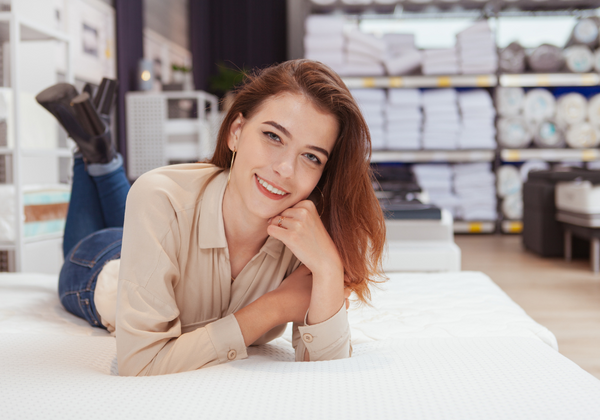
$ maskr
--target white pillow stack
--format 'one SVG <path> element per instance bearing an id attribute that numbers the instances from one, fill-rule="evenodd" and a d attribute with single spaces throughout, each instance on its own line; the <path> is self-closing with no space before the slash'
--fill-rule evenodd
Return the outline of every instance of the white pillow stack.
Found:
<path id="1" fill-rule="evenodd" d="M 486 19 L 478 22 L 461 32 L 457 36 L 457 45 L 460 73 L 465 74 L 484 74 L 495 73 L 498 68 L 498 56 L 493 35 Z"/>
<path id="2" fill-rule="evenodd" d="M 457 103 L 457 92 L 453 89 L 432 89 L 423 91 L 423 110 L 425 118 L 422 141 L 424 149 L 441 149 L 450 150 L 457 149 L 460 130 L 460 120 Z"/>
<path id="3" fill-rule="evenodd" d="M 344 75 L 349 76 L 381 76 L 385 75 L 385 70 L 383 66 L 383 61 L 386 54 L 386 41 L 371 34 L 364 33 L 356 29 L 346 31 L 346 42 L 345 46 L 346 50 L 346 63 L 344 71 Z"/>
<path id="4" fill-rule="evenodd" d="M 413 164 L 412 169 L 418 184 L 425 193 L 424 195 L 429 197 L 429 202 L 441 208 L 448 209 L 455 217 L 459 201 L 452 191 L 452 180 L 453 174 L 452 167 L 448 164 Z"/>
<path id="5" fill-rule="evenodd" d="M 495 188 L 495 176 L 492 171 L 490 163 L 482 162 L 484 163 L 474 163 L 456 164 L 453 166 L 454 180 L 454 189 L 457 199 L 458 197 L 457 217 L 467 221 L 493 221 L 497 219 L 497 206 Z"/>
<path id="6" fill-rule="evenodd" d="M 345 39 L 343 34 L 344 24 L 344 18 L 339 16 L 319 15 L 310 15 L 305 22 L 305 28 L 306 30 L 304 40 L 305 58 L 321 62 L 327 65 L 340 74 L 343 73 L 345 61 L 344 52 Z"/>
<path id="7" fill-rule="evenodd" d="M 458 142 L 461 149 L 495 149 L 496 147 L 494 122 L 496 113 L 489 92 L 483 89 L 475 89 L 467 91 L 458 92 L 458 102 L 462 119 L 462 126 Z"/>
<path id="8" fill-rule="evenodd" d="M 422 59 L 422 52 L 416 49 L 414 42 L 414 34 L 386 34 L 383 38 L 386 43 L 387 51 L 387 55 L 384 61 L 388 76 L 398 76 L 413 73 L 421 67 Z"/>
<path id="9" fill-rule="evenodd" d="M 456 48 L 448 48 L 444 49 L 429 49 L 423 51 L 422 72 L 425 75 L 450 75 L 459 73 L 459 68 L 457 52 Z"/>
<path id="10" fill-rule="evenodd" d="M 386 142 L 388 149 L 397 150 L 412 150 L 421 148 L 421 130 L 423 115 L 421 109 L 422 97 L 420 89 L 389 89 L 388 94 L 387 103 L 385 108 L 386 120 Z"/>
<path id="11" fill-rule="evenodd" d="M 358 104 L 364 118 L 369 128 L 373 150 L 380 150 L 386 148 L 384 129 L 384 110 L 386 103 L 385 89 L 355 89 L 350 91 Z"/>

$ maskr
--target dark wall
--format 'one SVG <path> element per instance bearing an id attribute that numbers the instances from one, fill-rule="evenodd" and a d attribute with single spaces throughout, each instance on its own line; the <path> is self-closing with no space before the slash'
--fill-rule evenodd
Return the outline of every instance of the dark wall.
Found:
<path id="1" fill-rule="evenodd" d="M 137 68 L 139 60 L 143 58 L 143 0 L 115 0 L 116 21 L 117 57 L 117 78 L 119 82 L 117 101 L 117 123 L 118 131 L 117 135 L 118 143 L 118 151 L 122 154 L 125 161 L 125 168 L 127 163 L 125 107 L 125 93 L 137 89 Z"/>
<path id="2" fill-rule="evenodd" d="M 217 72 L 217 63 L 222 62 L 233 68 L 249 68 L 262 67 L 284 61 L 286 57 L 286 0 L 189 0 L 190 36 L 190 45 L 193 58 L 194 81 L 197 89 L 208 90 L 209 77 Z"/>

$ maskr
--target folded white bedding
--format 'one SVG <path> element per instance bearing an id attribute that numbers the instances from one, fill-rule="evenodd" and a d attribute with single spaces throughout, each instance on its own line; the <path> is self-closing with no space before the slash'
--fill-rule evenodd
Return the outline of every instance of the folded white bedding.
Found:
<path id="1" fill-rule="evenodd" d="M 193 372 L 145 378 L 117 377 L 115 339 L 102 331 L 88 326 L 62 309 L 56 295 L 56 277 L 44 275 L 0 275 L 0 410 L 3 419 L 41 418 L 50 419 L 167 419 L 217 418 L 306 419 L 433 419 L 503 418 L 518 419 L 592 419 L 600 410 L 600 382 L 555 351 L 557 342 L 549 331 L 532 320 L 487 277 L 481 273 L 461 272 L 440 274 L 392 274 L 388 282 L 373 293 L 373 307 L 351 308 L 349 313 L 354 351 L 350 359 L 325 362 L 295 363 L 287 331 L 284 337 L 264 346 L 249 348 L 249 358 Z"/>

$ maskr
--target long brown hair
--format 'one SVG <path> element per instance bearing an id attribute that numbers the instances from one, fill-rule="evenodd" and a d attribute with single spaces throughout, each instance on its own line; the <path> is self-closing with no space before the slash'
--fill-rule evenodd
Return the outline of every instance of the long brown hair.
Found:
<path id="1" fill-rule="evenodd" d="M 256 72 L 247 76 L 243 85 L 237 90 L 235 99 L 219 129 L 215 154 L 209 162 L 223 169 L 229 168 L 232 155 L 227 143 L 230 128 L 239 114 L 248 120 L 267 98 L 284 93 L 300 94 L 308 98 L 320 109 L 334 116 L 339 124 L 339 133 L 330 157 L 315 190 L 320 190 L 313 195 L 319 198 L 317 205 L 323 223 L 338 249 L 344 267 L 346 285 L 353 290 L 361 301 L 365 302 L 370 298 L 369 285 L 382 277 L 381 261 L 385 242 L 385 224 L 383 215 L 372 186 L 373 176 L 370 166 L 371 142 L 368 128 L 356 102 L 340 77 L 325 65 L 314 61 L 301 59 L 288 61 Z"/>

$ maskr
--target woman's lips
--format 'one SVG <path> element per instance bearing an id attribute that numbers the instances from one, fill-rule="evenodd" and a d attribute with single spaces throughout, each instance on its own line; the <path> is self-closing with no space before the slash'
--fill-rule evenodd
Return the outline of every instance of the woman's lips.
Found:
<path id="1" fill-rule="evenodd" d="M 287 193 L 283 195 L 276 194 L 271 192 L 262 185 L 260 183 L 258 179 L 258 177 L 255 173 L 255 183 L 260 192 L 262 193 L 269 198 L 275 200 L 279 200 L 284 198 L 290 193 Z"/>

